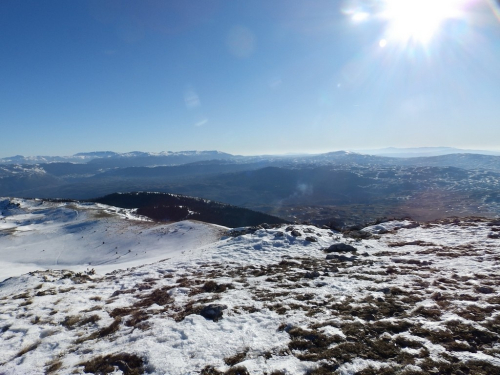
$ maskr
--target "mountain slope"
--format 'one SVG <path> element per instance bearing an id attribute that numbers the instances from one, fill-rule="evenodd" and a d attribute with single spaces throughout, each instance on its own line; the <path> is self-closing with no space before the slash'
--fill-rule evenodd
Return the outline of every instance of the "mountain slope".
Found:
<path id="1" fill-rule="evenodd" d="M 254 226 L 264 223 L 271 224 L 280 224 L 287 221 L 276 217 L 247 209 L 204 199 L 165 193 L 135 192 L 137 193 L 118 193 L 112 194 L 92 200 L 96 202 L 124 208 L 138 208 L 137 213 L 158 221 L 176 221 L 188 219 L 202 221 L 229 227 Z"/>
<path id="2" fill-rule="evenodd" d="M 431 223 L 390 222 L 367 228 L 373 237 L 355 241 L 328 230 L 303 225 L 258 230 L 249 235 L 239 231 L 179 260 L 173 259 L 113 272 L 106 275 L 53 270 L 32 272 L 0 283 L 0 372 L 7 375 L 19 374 L 70 373 L 183 374 L 319 375 L 390 374 L 461 374 L 488 375 L 500 373 L 499 341 L 500 307 L 498 234 L 500 223 L 475 218 Z"/>
<path id="3" fill-rule="evenodd" d="M 118 268 L 124 268 L 168 258 L 181 258 L 214 241 L 220 237 L 221 227 L 201 222 L 186 221 L 170 224 L 153 222 L 136 214 L 135 210 L 125 209 L 98 204 L 71 202 L 48 202 L 40 200 L 7 199 L 3 198 L 0 203 L 0 279 L 19 274 L 20 270 L 27 272 L 36 269 L 63 268 L 81 271 L 92 267 L 102 272 L 108 272 Z"/>

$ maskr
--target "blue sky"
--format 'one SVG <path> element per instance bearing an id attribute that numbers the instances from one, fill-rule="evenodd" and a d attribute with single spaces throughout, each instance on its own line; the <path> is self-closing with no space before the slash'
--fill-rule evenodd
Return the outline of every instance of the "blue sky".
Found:
<path id="1" fill-rule="evenodd" d="M 16 155 L 69 155 L 78 152 L 105 150 L 121 152 L 136 150 L 146 151 L 217 150 L 238 154 L 310 152 L 388 147 L 449 146 L 479 149 L 500 149 L 500 21 L 497 2 L 482 0 L 420 0 L 420 3 L 451 4 L 448 10 L 432 4 L 423 8 L 412 0 L 399 0 L 406 8 L 394 5 L 394 0 L 377 1 L 289 0 L 260 1 L 222 0 L 131 1 L 1 0 L 0 6 L 0 129 L 3 138 L 0 157 Z"/>

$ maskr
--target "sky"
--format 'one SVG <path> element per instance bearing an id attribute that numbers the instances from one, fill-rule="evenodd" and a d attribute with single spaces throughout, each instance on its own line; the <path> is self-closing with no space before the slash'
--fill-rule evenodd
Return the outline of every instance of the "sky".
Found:
<path id="1" fill-rule="evenodd" d="M 489 0 L 272 0 L 79 0 L 0 0 L 0 157 L 19 155 L 71 155 L 78 152 L 110 150 L 118 152 L 145 151 L 218 150 L 235 154 L 317 153 L 345 149 L 440 146 L 500 150 L 500 1 Z"/>

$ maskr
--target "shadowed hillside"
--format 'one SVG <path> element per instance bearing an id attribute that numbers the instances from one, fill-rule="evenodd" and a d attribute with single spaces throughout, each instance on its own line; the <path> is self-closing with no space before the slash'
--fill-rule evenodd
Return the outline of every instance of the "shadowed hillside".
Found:
<path id="1" fill-rule="evenodd" d="M 197 220 L 230 227 L 255 226 L 263 223 L 274 224 L 286 223 L 287 221 L 277 217 L 246 209 L 221 203 L 203 199 L 165 193 L 133 192 L 135 193 L 114 193 L 91 201 L 124 208 L 138 208 L 137 213 L 158 221 L 179 221 L 189 219 Z"/>

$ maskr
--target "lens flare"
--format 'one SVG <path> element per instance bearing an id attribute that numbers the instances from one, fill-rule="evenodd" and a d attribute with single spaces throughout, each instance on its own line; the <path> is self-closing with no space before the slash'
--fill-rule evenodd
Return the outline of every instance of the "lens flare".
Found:
<path id="1" fill-rule="evenodd" d="M 499 21 L 500 21 L 500 1 L 496 0 L 488 0 L 488 2 L 492 10 Z"/>
<path id="2" fill-rule="evenodd" d="M 429 42 L 438 31 L 443 22 L 448 19 L 460 17 L 460 12 L 465 0 L 386 0 L 382 14 L 383 18 L 387 19 L 389 23 L 387 31 L 387 37 L 393 39 L 398 39 L 404 41 L 417 41 L 425 44 Z"/>

